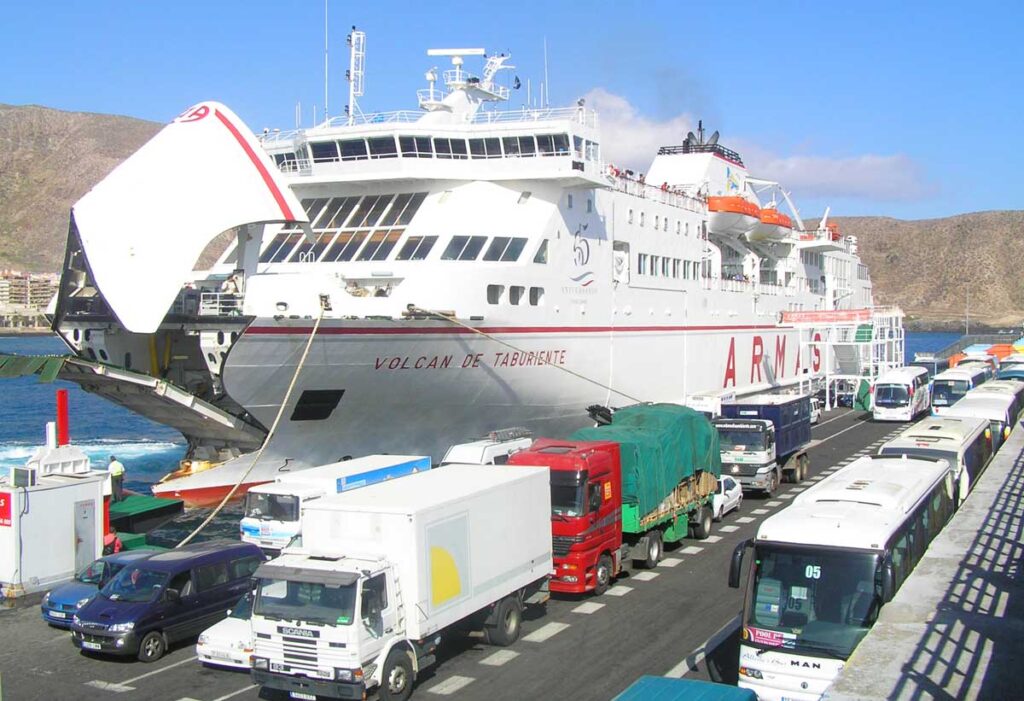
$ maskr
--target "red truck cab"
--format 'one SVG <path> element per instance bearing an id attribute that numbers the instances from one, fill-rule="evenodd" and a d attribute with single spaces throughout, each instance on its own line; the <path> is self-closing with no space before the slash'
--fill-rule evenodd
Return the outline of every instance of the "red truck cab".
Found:
<path id="1" fill-rule="evenodd" d="M 586 442 L 542 438 L 535 441 L 530 448 L 511 455 L 508 464 L 547 466 L 550 470 L 552 513 L 552 535 L 554 570 L 549 585 L 551 591 L 565 593 L 604 592 L 621 568 L 623 537 L 621 523 L 621 475 L 618 443 L 602 441 Z"/>

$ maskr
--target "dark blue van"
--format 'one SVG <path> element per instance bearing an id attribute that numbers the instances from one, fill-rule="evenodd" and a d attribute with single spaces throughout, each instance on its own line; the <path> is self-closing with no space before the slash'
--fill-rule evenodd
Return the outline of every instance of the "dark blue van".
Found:
<path id="1" fill-rule="evenodd" d="M 137 563 L 128 564 L 93 597 L 79 609 L 72 622 L 72 641 L 81 651 L 122 655 L 136 655 L 142 662 L 153 662 L 163 655 L 169 644 L 195 636 L 224 617 L 227 609 L 250 589 L 252 574 L 264 558 L 256 545 L 221 540 L 195 544 L 156 554 Z"/>

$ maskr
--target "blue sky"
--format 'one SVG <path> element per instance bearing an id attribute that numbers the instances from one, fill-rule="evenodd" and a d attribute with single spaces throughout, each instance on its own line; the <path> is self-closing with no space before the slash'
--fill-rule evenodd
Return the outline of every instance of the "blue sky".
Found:
<path id="1" fill-rule="evenodd" d="M 536 93 L 543 78 L 543 41 L 547 38 L 550 103 L 567 106 L 583 95 L 601 112 L 607 158 L 644 169 L 656 144 L 678 142 L 697 118 L 722 133 L 722 143 L 740 151 L 756 175 L 780 179 L 809 217 L 830 204 L 835 215 L 873 214 L 916 219 L 983 210 L 1024 208 L 1024 177 L 1019 161 L 1024 154 L 1024 66 L 1019 35 L 1024 26 L 1024 3 L 661 2 L 357 3 L 328 0 L 331 57 L 330 110 L 339 115 L 347 102 L 345 34 L 353 23 L 368 33 L 365 111 L 415 108 L 415 89 L 425 87 L 423 71 L 445 61 L 425 56 L 427 47 L 472 46 L 511 52 L 523 85 L 512 104 L 522 104 L 528 77 Z M 4 41 L 0 49 L 0 102 L 128 115 L 165 123 L 195 101 L 215 99 L 226 103 L 254 129 L 294 126 L 296 104 L 301 102 L 304 125 L 323 112 L 324 0 L 179 2 L 15 3 L 4 10 Z"/>

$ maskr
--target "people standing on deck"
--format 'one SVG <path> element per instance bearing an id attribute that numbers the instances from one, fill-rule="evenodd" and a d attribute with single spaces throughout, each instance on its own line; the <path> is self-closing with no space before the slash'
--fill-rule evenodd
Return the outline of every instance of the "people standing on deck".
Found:
<path id="1" fill-rule="evenodd" d="M 225 279 L 220 288 L 222 293 L 235 295 L 239 293 L 239 287 L 237 277 L 235 274 L 231 274 L 227 279 Z"/>
<path id="2" fill-rule="evenodd" d="M 112 501 L 119 502 L 124 499 L 123 482 L 125 466 L 112 454 L 108 466 L 108 472 L 110 473 L 112 485 Z"/>

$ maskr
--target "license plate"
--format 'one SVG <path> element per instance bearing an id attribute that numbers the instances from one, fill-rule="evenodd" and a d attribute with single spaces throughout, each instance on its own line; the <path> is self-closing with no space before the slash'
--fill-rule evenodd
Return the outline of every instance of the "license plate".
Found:
<path id="1" fill-rule="evenodd" d="M 57 611 L 50 611 L 49 614 L 51 617 L 59 619 L 66 619 L 67 617 L 66 613 Z"/>
<path id="2" fill-rule="evenodd" d="M 221 651 L 214 650 L 207 653 L 211 658 L 227 660 L 231 660 L 231 656 L 228 653 Z"/>
<path id="3" fill-rule="evenodd" d="M 272 534 L 272 527 L 266 524 L 261 524 L 260 529 L 260 536 L 267 536 Z"/>
<path id="4" fill-rule="evenodd" d="M 269 665 L 270 671 L 280 672 L 284 672 L 284 666 L 282 663 L 272 662 Z"/>
<path id="5" fill-rule="evenodd" d="M 86 649 L 95 650 L 100 650 L 102 646 L 98 643 L 83 641 L 81 646 Z"/>
<path id="6" fill-rule="evenodd" d="M 316 696 L 313 694 L 308 694 L 303 692 L 291 691 L 289 693 L 289 697 L 295 699 L 301 699 L 309 701 L 316 701 Z"/>

